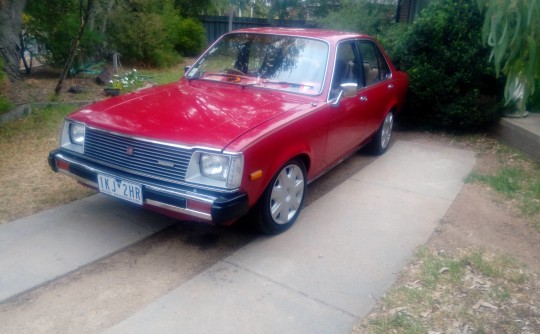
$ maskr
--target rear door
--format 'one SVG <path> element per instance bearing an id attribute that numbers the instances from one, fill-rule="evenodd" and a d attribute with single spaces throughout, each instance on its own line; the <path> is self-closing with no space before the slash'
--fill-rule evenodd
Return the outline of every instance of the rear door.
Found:
<path id="1" fill-rule="evenodd" d="M 358 40 L 357 44 L 362 62 L 363 86 L 359 91 L 360 98 L 365 102 L 366 107 L 364 111 L 364 125 L 369 136 L 376 132 L 384 119 L 389 101 L 395 87 L 392 82 L 390 69 L 386 61 L 377 44 L 370 40 Z"/>

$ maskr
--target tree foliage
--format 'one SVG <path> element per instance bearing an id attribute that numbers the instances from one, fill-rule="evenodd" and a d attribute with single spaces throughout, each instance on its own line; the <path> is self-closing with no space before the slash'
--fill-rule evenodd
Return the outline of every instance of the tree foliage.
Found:
<path id="1" fill-rule="evenodd" d="M 487 108 L 479 104 L 480 96 L 497 94 L 497 84 L 493 75 L 493 69 L 488 62 L 489 51 L 482 43 L 481 33 L 483 17 L 473 0 L 441 0 L 430 4 L 401 35 L 398 30 L 393 30 L 399 35 L 385 40 L 387 48 L 396 65 L 409 74 L 410 80 L 410 89 L 408 97 L 408 111 L 402 115 L 414 124 L 426 127 L 456 130 L 470 130 L 481 127 L 497 117 L 497 108 Z"/>
<path id="2" fill-rule="evenodd" d="M 203 13 L 212 4 L 212 0 L 199 0 L 195 1 L 191 0 L 175 0 L 175 7 L 181 12 L 184 17 L 188 17 L 195 18 Z"/>
<path id="3" fill-rule="evenodd" d="M 202 25 L 196 19 L 184 17 L 194 15 L 211 1 L 202 1 L 191 7 L 182 17 L 182 10 L 188 8 L 188 0 L 95 0 L 94 10 L 90 14 L 89 19 L 78 48 L 78 63 L 92 62 L 99 58 L 110 57 L 113 51 L 120 52 L 125 63 L 141 63 L 152 66 L 169 66 L 179 62 L 181 55 L 196 55 L 205 46 L 205 33 Z M 26 33 L 44 47 L 47 62 L 54 66 L 63 66 L 68 58 L 70 47 L 76 38 L 80 26 L 81 8 L 78 0 L 45 0 L 29 2 L 25 12 L 27 18 Z"/>
<path id="4" fill-rule="evenodd" d="M 176 28 L 181 21 L 179 14 L 175 11 L 171 1 L 159 1 L 132 0 L 125 2 L 117 7 L 112 16 L 111 25 L 108 36 L 113 47 L 117 50 L 121 52 L 123 58 L 153 66 L 169 66 L 179 61 L 179 56 L 174 49 L 174 42 L 173 38 Z"/>
<path id="5" fill-rule="evenodd" d="M 195 55 L 204 47 L 205 35 L 202 25 L 197 21 L 190 18 L 184 19 L 180 16 L 180 12 L 175 7 L 173 0 L 128 0 L 118 5 L 111 15 L 110 26 L 108 33 L 108 39 L 113 47 L 121 53 L 123 58 L 135 62 L 143 63 L 152 66 L 170 66 L 178 63 L 181 54 L 188 55 Z"/>
<path id="6" fill-rule="evenodd" d="M 26 19 L 25 33 L 35 39 L 39 45 L 44 47 L 42 56 L 46 59 L 47 63 L 58 67 L 63 66 L 68 58 L 70 48 L 79 31 L 81 16 L 79 0 L 45 0 L 43 1 L 29 1 L 25 9 Z M 85 28 L 79 48 L 79 54 L 87 54 L 92 53 L 101 41 L 100 36 L 95 32 Z"/>
<path id="7" fill-rule="evenodd" d="M 395 20 L 394 17 L 396 9 L 394 5 L 379 4 L 368 0 L 343 0 L 338 10 L 329 12 L 327 16 L 317 20 L 318 24 L 323 27 L 333 29 L 340 30 L 361 32 L 367 34 L 375 36 L 379 35 L 390 27 Z"/>
<path id="8" fill-rule="evenodd" d="M 490 60 L 494 63 L 497 75 L 502 72 L 506 76 L 505 97 L 507 103 L 519 98 L 523 98 L 523 103 L 517 104 L 523 112 L 528 99 L 540 85 L 540 1 L 536 0 L 477 0 L 481 10 L 485 10 L 485 16 L 483 28 L 483 38 L 491 48 Z"/>
<path id="9" fill-rule="evenodd" d="M 55 94 L 58 95 L 60 94 L 63 86 L 63 83 L 72 65 L 79 45 L 84 34 L 91 14 L 93 10 L 94 0 L 79 0 L 80 16 L 80 25 L 78 29 L 78 32 L 74 40 L 71 41 L 71 43 L 68 54 L 61 76 L 57 85 L 55 89 Z"/>

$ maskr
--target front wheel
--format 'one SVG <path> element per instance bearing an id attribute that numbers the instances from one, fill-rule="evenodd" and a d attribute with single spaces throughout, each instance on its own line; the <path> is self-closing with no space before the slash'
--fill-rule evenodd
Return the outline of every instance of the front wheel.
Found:
<path id="1" fill-rule="evenodd" d="M 394 119 L 394 115 L 392 111 L 387 113 L 387 114 L 383 122 L 372 140 L 370 144 L 370 148 L 373 153 L 377 155 L 381 155 L 386 151 L 389 146 L 392 134 L 393 125 Z"/>
<path id="2" fill-rule="evenodd" d="M 307 192 L 306 171 L 302 161 L 295 159 L 288 162 L 275 174 L 267 188 L 266 188 L 255 209 L 258 227 L 263 233 L 274 235 L 282 232 L 291 227 L 299 215 Z"/>

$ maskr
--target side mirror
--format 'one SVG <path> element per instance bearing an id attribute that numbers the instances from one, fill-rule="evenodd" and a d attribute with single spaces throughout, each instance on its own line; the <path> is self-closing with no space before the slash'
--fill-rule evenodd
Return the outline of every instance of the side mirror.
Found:
<path id="1" fill-rule="evenodd" d="M 357 95 L 358 85 L 355 83 L 344 83 L 340 85 L 340 91 L 334 102 L 333 101 L 332 106 L 337 107 L 342 97 L 352 97 Z"/>
<path id="2" fill-rule="evenodd" d="M 191 66 L 189 65 L 187 66 L 185 66 L 184 69 L 184 74 L 188 72 L 191 68 Z"/>
<path id="3" fill-rule="evenodd" d="M 356 96 L 358 88 L 358 85 L 355 83 L 344 83 L 340 85 L 341 90 L 343 91 L 343 96 L 348 97 Z"/>

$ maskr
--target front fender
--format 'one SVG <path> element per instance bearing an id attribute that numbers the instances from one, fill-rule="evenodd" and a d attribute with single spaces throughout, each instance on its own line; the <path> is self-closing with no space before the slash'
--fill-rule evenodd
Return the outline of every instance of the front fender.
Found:
<path id="1" fill-rule="evenodd" d="M 272 178 L 287 161 L 300 156 L 306 165 L 307 176 L 309 181 L 325 167 L 324 158 L 328 128 L 328 113 L 325 108 L 312 111 L 273 128 L 248 146 L 243 152 L 244 156 L 244 173 L 241 188 L 249 195 L 250 205 L 254 205 L 270 182 Z"/>

